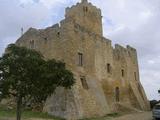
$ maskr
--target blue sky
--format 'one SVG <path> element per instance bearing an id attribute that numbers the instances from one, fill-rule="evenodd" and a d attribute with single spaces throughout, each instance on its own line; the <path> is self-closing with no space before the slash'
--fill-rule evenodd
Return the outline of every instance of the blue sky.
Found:
<path id="1" fill-rule="evenodd" d="M 159 48 L 160 42 L 160 26 L 159 22 L 160 18 L 160 0 L 88 0 L 91 2 L 102 10 L 103 20 L 103 31 L 105 37 L 111 39 L 113 44 L 118 43 L 124 46 L 128 44 L 136 48 L 138 52 L 139 62 L 141 81 L 144 87 L 146 92 L 149 99 L 160 99 L 160 97 L 157 92 L 158 88 L 160 88 L 160 46 Z M 79 0 L 0 0 L 0 16 L 1 14 L 0 23 L 0 54 L 1 56 L 7 44 L 15 42 L 18 37 L 20 37 L 21 31 L 20 32 L 22 26 L 26 32 L 29 27 L 42 28 L 49 26 L 58 22 L 64 18 L 64 14 L 65 8 L 74 4 L 81 1 Z"/>

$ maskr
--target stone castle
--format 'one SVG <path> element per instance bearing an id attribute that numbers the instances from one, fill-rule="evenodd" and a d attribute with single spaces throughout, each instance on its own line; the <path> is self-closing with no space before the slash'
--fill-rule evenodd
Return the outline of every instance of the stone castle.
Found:
<path id="1" fill-rule="evenodd" d="M 47 100 L 44 107 L 44 111 L 52 115 L 57 116 L 68 119 L 77 119 L 93 117 L 98 116 L 103 116 L 107 114 L 119 111 L 130 110 L 149 110 L 149 104 L 143 88 L 140 82 L 139 77 L 139 72 L 136 49 L 129 46 L 125 48 L 117 44 L 113 48 L 111 44 L 111 40 L 103 37 L 102 25 L 102 21 L 101 10 L 96 7 L 90 3 L 86 0 L 83 0 L 79 3 L 78 3 L 70 8 L 66 8 L 65 19 L 59 23 L 45 29 L 37 29 L 31 28 L 17 40 L 16 44 L 20 46 L 24 46 L 28 48 L 34 49 L 41 52 L 46 59 L 53 59 L 60 60 L 66 63 L 66 67 L 73 72 L 76 82 L 72 89 L 68 90 L 62 88 L 58 88 L 54 94 Z"/>

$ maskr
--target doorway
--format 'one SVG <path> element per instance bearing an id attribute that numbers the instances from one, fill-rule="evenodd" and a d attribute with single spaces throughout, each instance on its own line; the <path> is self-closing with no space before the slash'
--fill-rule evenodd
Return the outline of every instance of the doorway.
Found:
<path id="1" fill-rule="evenodd" d="M 116 87 L 115 90 L 115 95 L 116 99 L 115 97 L 117 103 L 118 102 L 120 101 L 120 91 L 119 87 Z"/>

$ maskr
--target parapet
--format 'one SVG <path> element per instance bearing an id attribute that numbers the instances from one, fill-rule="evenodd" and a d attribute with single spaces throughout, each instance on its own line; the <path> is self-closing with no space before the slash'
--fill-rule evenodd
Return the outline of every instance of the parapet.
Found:
<path id="1" fill-rule="evenodd" d="M 97 12 L 97 14 L 101 15 L 101 10 L 95 6 L 91 3 L 85 0 L 86 1 L 82 1 L 81 3 L 78 2 L 77 4 L 70 7 L 67 7 L 65 10 L 65 17 L 70 17 L 67 15 L 71 14 L 69 13 L 73 11 L 75 12 L 78 11 L 76 12 L 81 12 L 76 10 L 76 9 L 82 6 L 86 6 L 93 10 L 95 11 L 93 12 Z"/>
<path id="2" fill-rule="evenodd" d="M 118 44 L 115 44 L 115 48 L 116 50 L 120 50 L 123 51 L 121 50 L 125 51 L 127 51 L 125 50 L 127 49 L 122 46 Z"/>
<path id="3" fill-rule="evenodd" d="M 136 49 L 132 47 L 129 45 L 127 45 L 127 50 L 134 52 L 136 52 Z"/>
<path id="4" fill-rule="evenodd" d="M 55 24 L 52 26 L 50 27 L 53 29 L 59 29 L 60 27 L 58 23 L 56 24 Z"/>
<path id="5" fill-rule="evenodd" d="M 129 58 L 134 60 L 135 62 L 137 59 L 137 54 L 136 49 L 128 45 L 127 44 L 126 48 L 118 44 L 115 44 L 114 53 L 115 58 L 118 60 L 121 58 Z"/>

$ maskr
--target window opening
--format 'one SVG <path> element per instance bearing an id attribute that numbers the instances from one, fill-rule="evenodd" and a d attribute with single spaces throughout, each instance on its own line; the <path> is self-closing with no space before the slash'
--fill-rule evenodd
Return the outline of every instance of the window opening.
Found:
<path id="1" fill-rule="evenodd" d="M 116 102 L 119 102 L 120 100 L 120 92 L 119 87 L 116 87 L 115 90 Z"/>
<path id="2" fill-rule="evenodd" d="M 85 89 L 89 89 L 86 79 L 83 75 L 80 79 L 83 87 Z"/>
<path id="3" fill-rule="evenodd" d="M 34 49 L 34 44 L 35 44 L 34 40 L 31 40 L 30 43 L 30 48 L 33 49 Z"/>
<path id="4" fill-rule="evenodd" d="M 111 73 L 111 66 L 108 62 L 107 67 L 107 72 L 110 73 Z"/>
<path id="5" fill-rule="evenodd" d="M 137 76 L 135 71 L 134 73 L 134 77 L 136 81 L 137 80 Z"/>
<path id="6" fill-rule="evenodd" d="M 121 70 L 122 77 L 124 77 L 124 69 Z"/>
<path id="7" fill-rule="evenodd" d="M 83 54 L 82 53 L 78 53 L 78 64 L 79 66 L 83 66 Z"/>

